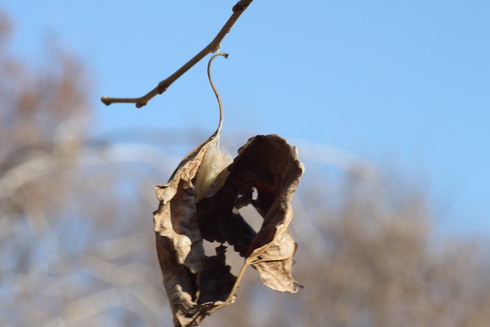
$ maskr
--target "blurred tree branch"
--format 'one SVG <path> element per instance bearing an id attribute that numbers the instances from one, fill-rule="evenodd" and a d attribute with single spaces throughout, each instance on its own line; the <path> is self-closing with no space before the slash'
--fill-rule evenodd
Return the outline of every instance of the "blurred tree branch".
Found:
<path id="1" fill-rule="evenodd" d="M 145 106 L 147 102 L 157 95 L 161 94 L 167 90 L 169 86 L 184 74 L 207 55 L 216 52 L 219 48 L 221 42 L 230 31 L 232 27 L 241 15 L 247 8 L 251 4 L 253 0 L 241 0 L 236 3 L 232 9 L 233 13 L 212 41 L 203 49 L 174 73 L 164 80 L 160 82 L 155 88 L 143 96 L 136 98 L 116 98 L 104 96 L 100 99 L 104 104 L 109 105 L 113 103 L 135 103 L 137 108 Z"/>

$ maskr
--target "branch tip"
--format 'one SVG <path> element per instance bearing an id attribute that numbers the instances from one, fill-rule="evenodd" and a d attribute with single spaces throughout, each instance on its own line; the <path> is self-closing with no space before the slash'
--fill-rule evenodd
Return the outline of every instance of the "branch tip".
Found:
<path id="1" fill-rule="evenodd" d="M 241 11 L 245 11 L 249 5 L 252 1 L 248 0 L 241 0 L 235 4 L 232 10 L 235 13 Z"/>
<path id="2" fill-rule="evenodd" d="M 110 106 L 108 105 L 112 104 L 111 98 L 106 96 L 102 96 L 100 100 L 107 106 Z"/>

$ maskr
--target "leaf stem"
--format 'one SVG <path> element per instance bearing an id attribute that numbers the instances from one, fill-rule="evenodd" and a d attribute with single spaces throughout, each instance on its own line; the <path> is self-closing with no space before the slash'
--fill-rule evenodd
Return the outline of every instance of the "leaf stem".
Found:
<path id="1" fill-rule="evenodd" d="M 226 58 L 228 58 L 228 54 L 220 52 L 218 52 L 212 56 L 208 62 L 207 71 L 210 84 L 217 99 L 219 107 L 219 122 L 215 135 L 220 135 L 222 128 L 224 112 L 222 103 L 221 98 L 215 86 L 212 78 L 211 69 L 211 65 L 214 59 L 218 56 L 222 56 Z"/>

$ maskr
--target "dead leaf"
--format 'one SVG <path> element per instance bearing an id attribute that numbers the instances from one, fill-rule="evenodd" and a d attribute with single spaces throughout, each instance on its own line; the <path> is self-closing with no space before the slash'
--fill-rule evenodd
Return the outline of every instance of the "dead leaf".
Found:
<path id="1" fill-rule="evenodd" d="M 296 244 L 288 230 L 293 214 L 291 202 L 305 166 L 299 161 L 295 148 L 290 146 L 284 139 L 276 135 L 254 136 L 239 151 L 239 155 L 227 169 L 228 173 L 226 180 L 223 185 L 214 196 L 204 199 L 197 204 L 199 225 L 203 238 L 209 241 L 227 242 L 246 259 L 238 279 L 237 284 L 246 266 L 251 265 L 259 271 L 263 284 L 277 291 L 296 293 L 298 285 L 292 277 L 291 271 Z M 256 235 L 253 230 L 238 213 L 238 209 L 250 203 L 264 219 L 262 226 Z M 253 189 L 257 191 L 257 198 L 253 199 Z"/>
<path id="2" fill-rule="evenodd" d="M 215 134 L 189 154 L 180 164 L 166 185 L 156 187 L 157 197 L 160 201 L 158 210 L 154 212 L 154 224 L 156 235 L 156 247 L 166 289 L 174 316 L 174 322 L 176 326 L 190 326 L 194 321 L 199 322 L 199 317 L 209 309 L 209 307 L 201 308 L 199 297 L 201 285 L 199 279 L 203 276 L 210 281 L 218 279 L 225 284 L 231 284 L 230 290 L 236 278 L 229 271 L 229 267 L 225 266 L 224 253 L 218 253 L 214 259 L 205 256 L 202 244 L 202 238 L 197 221 L 196 205 L 198 198 L 198 193 L 194 183 L 199 172 L 201 164 L 206 160 L 206 155 L 210 149 L 218 147 L 219 136 Z M 215 299 L 226 298 L 228 291 L 225 296 L 215 295 Z M 229 163 L 224 159 L 222 170 Z M 208 276 L 212 268 L 217 272 Z M 220 152 L 217 156 L 225 156 Z M 215 167 L 218 171 L 221 167 Z"/>
<path id="3" fill-rule="evenodd" d="M 258 136 L 252 138 L 239 150 L 239 154 L 230 165 L 227 156 L 219 150 L 219 137 L 216 132 L 212 137 L 189 154 L 178 167 L 166 185 L 157 187 L 157 196 L 160 201 L 159 209 L 154 213 L 157 250 L 167 292 L 174 315 L 174 326 L 197 326 L 205 316 L 232 302 L 239 283 L 247 266 L 251 265 L 258 270 L 263 283 L 272 289 L 283 292 L 297 292 L 297 285 L 291 273 L 296 244 L 288 230 L 288 226 L 293 216 L 291 202 L 303 170 L 303 166 L 297 157 L 296 150 L 283 139 L 276 135 Z M 246 260 L 238 276 L 232 275 L 226 261 L 224 242 L 230 244 Z M 261 229 L 256 233 L 240 214 L 238 209 L 249 204 L 253 205 L 264 219 Z M 203 239 L 221 243 L 214 256 L 206 256 L 203 249 Z M 254 188 L 257 194 L 254 200 Z"/>

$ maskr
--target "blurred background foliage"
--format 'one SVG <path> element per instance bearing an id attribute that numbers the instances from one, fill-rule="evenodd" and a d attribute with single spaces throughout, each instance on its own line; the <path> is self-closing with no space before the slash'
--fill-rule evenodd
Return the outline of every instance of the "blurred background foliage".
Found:
<path id="1" fill-rule="evenodd" d="M 93 99 L 90 77 L 82 63 L 66 49 L 48 44 L 43 67 L 34 67 L 9 50 L 9 40 L 14 36 L 12 22 L 4 15 L 0 15 L 0 300 L 0 326 L 172 326 L 172 320 L 163 286 L 154 247 L 152 212 L 157 206 L 154 185 L 164 183 L 180 160 L 174 154 L 176 145 L 191 150 L 207 136 L 198 131 L 157 131 L 147 140 L 138 139 L 138 131 L 124 132 L 127 143 L 110 136 L 97 138 L 89 134 Z M 435 221 L 424 189 L 404 180 L 403 172 L 373 164 L 333 149 L 322 150 L 311 144 L 300 144 L 299 151 L 308 168 L 294 202 L 296 215 L 291 227 L 299 246 L 296 255 L 295 276 L 305 287 L 296 295 L 274 293 L 262 286 L 256 274 L 251 268 L 239 289 L 237 302 L 203 321 L 203 326 L 342 326 L 363 327 L 404 326 L 487 327 L 490 320 L 490 267 L 485 240 L 441 239 L 433 227 Z M 224 135 L 227 149 L 235 149 L 243 142 L 243 135 Z"/>

